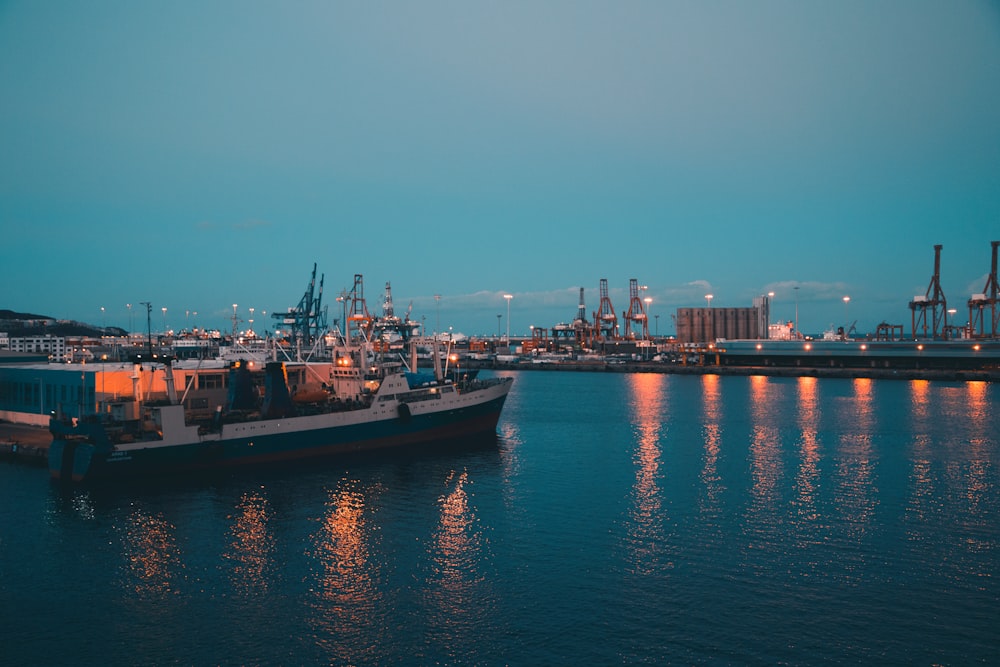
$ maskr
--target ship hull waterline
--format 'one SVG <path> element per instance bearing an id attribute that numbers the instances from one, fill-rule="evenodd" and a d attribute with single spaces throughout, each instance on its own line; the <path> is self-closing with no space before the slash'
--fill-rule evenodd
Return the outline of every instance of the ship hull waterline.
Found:
<path id="1" fill-rule="evenodd" d="M 133 447 L 127 450 L 101 451 L 97 444 L 78 439 L 54 437 L 49 449 L 49 470 L 52 481 L 84 484 L 99 481 L 127 479 L 280 462 L 332 457 L 339 455 L 452 441 L 495 433 L 506 395 L 478 404 L 445 411 L 409 415 L 352 424 L 223 439 L 206 439 L 191 443 L 166 446 Z"/>

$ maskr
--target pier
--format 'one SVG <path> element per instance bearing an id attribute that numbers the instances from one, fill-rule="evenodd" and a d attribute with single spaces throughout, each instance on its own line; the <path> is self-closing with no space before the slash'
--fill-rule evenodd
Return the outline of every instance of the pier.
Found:
<path id="1" fill-rule="evenodd" d="M 11 461 L 28 464 L 42 466 L 46 465 L 49 447 L 52 438 L 47 428 L 36 426 L 6 422 L 0 422 L 0 460 Z"/>

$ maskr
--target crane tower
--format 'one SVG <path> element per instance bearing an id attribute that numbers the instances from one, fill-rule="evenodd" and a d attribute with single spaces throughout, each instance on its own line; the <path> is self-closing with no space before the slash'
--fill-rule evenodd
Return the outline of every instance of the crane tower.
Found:
<path id="1" fill-rule="evenodd" d="M 618 324 L 616 315 L 608 294 L 608 283 L 606 278 L 602 278 L 599 283 L 600 301 L 598 310 L 594 314 L 594 327 L 596 335 L 605 340 L 616 338 L 618 331 Z"/>
<path id="2" fill-rule="evenodd" d="M 625 334 L 626 338 L 634 337 L 630 330 L 632 322 L 637 323 L 637 328 L 641 328 L 641 335 L 642 339 L 648 339 L 648 320 L 643 303 L 639 296 L 639 286 L 636 278 L 630 279 L 630 298 L 629 309 L 624 313 L 625 327 Z"/>
<path id="3" fill-rule="evenodd" d="M 945 332 L 947 327 L 947 302 L 940 284 L 940 256 L 942 245 L 935 245 L 934 271 L 925 295 L 917 295 L 910 303 L 913 337 L 917 337 L 918 324 L 920 326 L 923 338 L 928 338 L 928 311 L 930 311 L 931 317 L 930 337 L 935 339 Z"/>
<path id="4" fill-rule="evenodd" d="M 992 338 L 1000 337 L 1000 302 L 1000 283 L 998 283 L 998 248 L 1000 241 L 991 241 L 992 259 L 991 269 L 982 293 L 972 295 L 968 302 L 969 312 L 969 326 L 968 335 L 981 338 L 987 337 Z M 985 320 L 988 310 L 990 328 L 988 334 L 985 330 Z"/>
<path id="5" fill-rule="evenodd" d="M 322 303 L 322 299 L 324 276 L 320 276 L 318 292 L 316 288 L 316 273 L 317 267 L 315 262 L 310 281 L 298 305 L 283 312 L 272 312 L 272 317 L 290 328 L 293 340 L 298 344 L 311 345 L 324 333 L 327 327 L 327 313 L 326 308 Z"/>

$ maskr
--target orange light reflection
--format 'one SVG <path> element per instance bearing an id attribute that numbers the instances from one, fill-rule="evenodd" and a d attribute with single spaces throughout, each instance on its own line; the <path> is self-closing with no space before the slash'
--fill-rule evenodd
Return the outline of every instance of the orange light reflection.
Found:
<path id="1" fill-rule="evenodd" d="M 636 571 L 641 574 L 649 573 L 661 566 L 672 567 L 672 563 L 660 563 L 658 554 L 665 545 L 663 530 L 665 518 L 659 485 L 661 449 L 660 445 L 664 396 L 667 377 L 660 374 L 635 373 L 628 376 L 629 401 L 636 444 L 633 459 L 636 469 L 629 523 L 629 542 Z"/>
<path id="2" fill-rule="evenodd" d="M 381 592 L 377 582 L 378 568 L 370 558 L 367 527 L 365 517 L 365 497 L 361 492 L 350 487 L 350 482 L 341 482 L 344 487 L 332 492 L 326 506 L 326 513 L 320 530 L 316 537 L 313 556 L 321 568 L 315 592 L 318 597 L 314 604 L 317 615 L 314 621 L 321 631 L 316 641 L 328 651 L 332 664 L 350 664 L 369 661 L 377 656 L 378 647 L 371 644 L 371 630 L 381 628 Z"/>
<path id="3" fill-rule="evenodd" d="M 753 504 L 758 511 L 768 507 L 773 509 L 775 492 L 782 473 L 780 463 L 780 442 L 774 416 L 775 407 L 771 384 L 767 376 L 750 376 L 750 391 L 752 422 L 752 440 L 750 446 L 750 466 L 753 481 L 751 491 Z"/>
<path id="4" fill-rule="evenodd" d="M 128 569 L 134 591 L 140 595 L 159 595 L 173 592 L 177 570 L 183 567 L 179 557 L 179 552 L 174 536 L 175 527 L 160 516 L 153 516 L 137 509 L 129 517 L 123 544 L 125 564 Z"/>
<path id="5" fill-rule="evenodd" d="M 818 438 L 818 426 L 820 418 L 820 407 L 818 399 L 818 380 L 814 377 L 801 377 L 797 379 L 799 425 L 801 430 L 801 460 L 796 478 L 798 511 L 801 520 L 811 523 L 818 521 L 819 517 L 817 508 L 816 497 L 819 481 L 819 462 L 820 458 Z"/>
<path id="6" fill-rule="evenodd" d="M 702 513 L 714 523 L 718 518 L 720 513 L 719 496 L 724 489 L 718 469 L 721 440 L 721 402 L 718 375 L 703 375 L 702 380 L 703 411 L 704 415 L 703 426 L 704 448 L 701 478 L 704 488 L 705 496 L 701 506 Z"/>
<path id="7" fill-rule="evenodd" d="M 237 507 L 237 513 L 232 517 L 233 523 L 229 531 L 231 540 L 223 557 L 233 562 L 234 566 L 230 576 L 234 588 L 245 595 L 255 591 L 266 592 L 274 560 L 275 540 L 268 528 L 271 512 L 266 498 L 258 493 L 248 493 L 243 495 Z"/>
<path id="8" fill-rule="evenodd" d="M 839 462 L 838 506 L 843 512 L 852 532 L 858 535 L 865 532 L 874 517 L 878 492 L 875 486 L 871 436 L 874 426 L 874 382 L 868 378 L 855 378 L 853 382 L 854 396 L 850 413 L 853 417 L 851 428 L 845 429 L 840 440 Z"/>
<path id="9" fill-rule="evenodd" d="M 483 539 L 477 518 L 470 504 L 466 487 L 470 484 L 468 473 L 464 471 L 456 476 L 453 470 L 446 483 L 453 486 L 447 493 L 439 498 L 440 520 L 433 537 L 432 572 L 428 579 L 428 598 L 430 605 L 428 620 L 428 630 L 435 644 L 448 651 L 457 659 L 465 655 L 463 647 L 479 632 L 481 627 L 490 619 L 492 612 L 482 601 L 491 597 L 481 592 L 486 580 L 479 570 L 483 556 Z"/>
<path id="10" fill-rule="evenodd" d="M 925 420 L 928 413 L 928 403 L 930 384 L 929 380 L 911 380 L 909 384 L 911 392 L 911 408 L 913 416 L 921 421 Z"/>

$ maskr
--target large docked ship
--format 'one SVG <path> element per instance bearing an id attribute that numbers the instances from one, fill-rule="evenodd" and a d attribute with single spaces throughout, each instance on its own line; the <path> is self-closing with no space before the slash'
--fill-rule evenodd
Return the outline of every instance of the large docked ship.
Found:
<path id="1" fill-rule="evenodd" d="M 316 457 L 394 447 L 410 447 L 425 443 L 494 434 L 512 379 L 508 377 L 481 379 L 455 374 L 410 372 L 402 362 L 388 362 L 368 343 L 343 341 L 327 364 L 318 365 L 326 375 L 309 386 L 289 387 L 285 362 L 267 361 L 262 372 L 250 370 L 259 363 L 239 359 L 228 364 L 228 389 L 226 403 L 208 414 L 194 415 L 177 396 L 170 359 L 155 364 L 165 376 L 166 398 L 143 402 L 141 392 L 117 408 L 71 421 L 54 417 L 49 421 L 53 439 L 49 451 L 49 473 L 54 480 L 81 483 Z"/>

